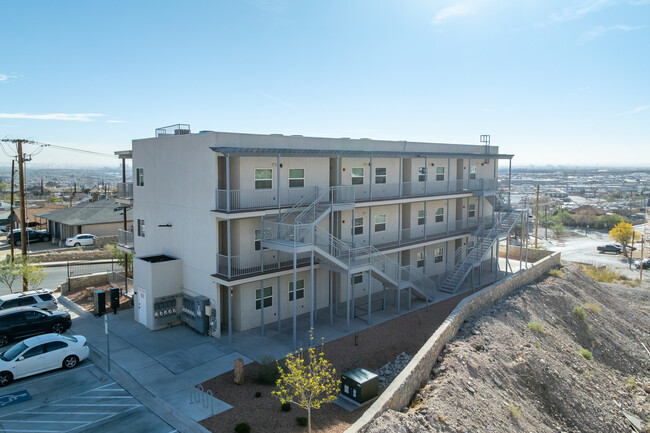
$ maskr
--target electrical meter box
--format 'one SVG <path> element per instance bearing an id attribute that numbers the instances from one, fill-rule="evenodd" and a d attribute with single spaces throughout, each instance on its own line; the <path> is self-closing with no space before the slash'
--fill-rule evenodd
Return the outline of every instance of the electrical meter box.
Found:
<path id="1" fill-rule="evenodd" d="M 362 404 L 374 398 L 378 395 L 378 376 L 370 371 L 360 368 L 358 368 L 345 373 L 341 377 L 341 394 L 361 404 Z"/>
<path id="2" fill-rule="evenodd" d="M 179 320 L 180 318 L 180 313 L 178 309 L 178 299 L 183 295 L 177 294 L 169 296 L 155 298 L 153 301 L 154 311 L 154 325 L 157 326 L 170 324 Z"/>
<path id="3" fill-rule="evenodd" d="M 106 312 L 106 293 L 102 290 L 96 290 L 93 292 L 94 306 L 94 311 L 99 317 Z"/>
<path id="4" fill-rule="evenodd" d="M 209 317 L 206 313 L 206 306 L 210 305 L 208 297 L 202 296 L 197 296 L 195 297 L 187 295 L 183 295 L 183 304 L 181 314 L 181 320 L 194 329 L 203 334 L 208 334 L 209 330 Z"/>

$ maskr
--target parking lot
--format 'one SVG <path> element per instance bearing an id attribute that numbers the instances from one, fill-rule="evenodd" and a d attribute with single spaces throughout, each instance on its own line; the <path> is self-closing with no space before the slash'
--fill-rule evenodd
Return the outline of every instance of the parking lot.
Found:
<path id="1" fill-rule="evenodd" d="M 97 432 L 120 431 L 141 431 L 167 433 L 176 431 L 151 412 L 92 363 L 86 360 L 73 370 L 58 370 L 19 380 L 6 387 L 0 389 L 0 432 Z M 25 400 L 26 396 L 25 391 L 29 394 L 29 400 Z"/>

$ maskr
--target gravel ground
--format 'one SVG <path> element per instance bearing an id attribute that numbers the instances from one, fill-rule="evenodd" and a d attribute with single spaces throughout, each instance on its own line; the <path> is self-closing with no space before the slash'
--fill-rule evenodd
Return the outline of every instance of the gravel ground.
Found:
<path id="1" fill-rule="evenodd" d="M 564 277 L 548 277 L 540 282 L 524 287 L 465 325 L 464 330 L 446 347 L 434 368 L 428 384 L 416 394 L 410 407 L 398 411 L 387 411 L 368 428 L 366 433 L 483 432 L 501 432 L 570 433 L 579 432 L 618 433 L 631 431 L 625 413 L 639 420 L 647 433 L 650 413 L 650 356 L 641 343 L 650 348 L 650 285 L 646 281 L 639 287 L 597 283 L 573 265 L 564 269 Z M 587 359 L 578 352 L 582 349 L 589 350 L 594 359 Z M 574 312 L 574 307 L 583 307 L 584 318 Z"/>
<path id="2" fill-rule="evenodd" d="M 413 356 L 463 298 L 472 292 L 460 295 L 362 331 L 325 344 L 324 348 L 325 356 L 334 366 L 339 375 L 354 368 L 362 367 L 375 372 L 387 364 L 398 360 L 397 364 L 402 364 L 403 352 L 407 356 Z M 234 385 L 232 372 L 214 378 L 202 384 L 205 389 L 211 389 L 215 397 L 233 406 L 230 410 L 200 422 L 204 427 L 214 432 L 232 432 L 236 423 L 245 422 L 251 426 L 251 432 L 280 433 L 303 432 L 307 429 L 296 424 L 296 417 L 306 416 L 306 411 L 294 406 L 290 412 L 281 412 L 279 400 L 269 395 L 275 387 L 256 383 L 254 379 L 261 368 L 259 364 L 254 363 L 244 367 L 245 381 L 242 385 Z M 367 405 L 351 413 L 333 404 L 326 404 L 321 409 L 312 412 L 312 426 L 314 432 L 342 432 L 361 416 Z M 255 392 L 261 392 L 261 397 L 255 398 Z M 389 376 L 393 377 L 397 375 L 393 370 Z"/>
<path id="3" fill-rule="evenodd" d="M 124 284 L 103 284 L 105 285 L 92 286 L 71 290 L 65 294 L 66 297 L 89 312 L 94 313 L 94 303 L 93 292 L 96 290 L 101 290 L 105 291 L 106 307 L 106 312 L 112 312 L 110 305 L 110 287 L 119 287 L 122 291 L 124 288 Z M 117 311 L 120 311 L 133 308 L 130 303 L 131 299 L 121 294 L 120 299 L 120 306 Z"/>

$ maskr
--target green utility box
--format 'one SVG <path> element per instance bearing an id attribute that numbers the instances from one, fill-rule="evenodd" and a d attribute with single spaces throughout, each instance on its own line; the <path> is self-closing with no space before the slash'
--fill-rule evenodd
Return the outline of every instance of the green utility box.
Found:
<path id="1" fill-rule="evenodd" d="M 362 404 L 374 398 L 378 395 L 378 376 L 371 372 L 362 368 L 358 368 L 341 375 L 341 394 L 361 404 Z"/>

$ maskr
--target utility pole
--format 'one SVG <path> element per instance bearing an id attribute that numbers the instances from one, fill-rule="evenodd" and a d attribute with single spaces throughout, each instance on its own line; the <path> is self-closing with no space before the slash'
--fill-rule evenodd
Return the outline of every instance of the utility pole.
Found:
<path id="1" fill-rule="evenodd" d="M 10 207 L 10 225 L 11 243 L 10 241 L 11 247 L 11 260 L 13 264 L 14 258 L 14 237 L 13 232 L 15 228 L 14 200 L 14 193 L 15 163 L 15 159 L 12 159 L 11 187 L 11 191 L 10 200 L 11 200 Z"/>
<path id="2" fill-rule="evenodd" d="M 27 260 L 27 242 L 26 219 L 25 198 L 24 175 L 24 164 L 23 143 L 25 140 L 18 139 L 17 142 L 18 162 L 19 168 L 19 178 L 20 200 L 20 209 L 21 231 L 21 248 L 23 265 Z M 23 276 L 22 280 L 23 286 L 23 291 L 28 291 L 28 282 L 26 276 Z"/>
<path id="3" fill-rule="evenodd" d="M 539 189 L 540 191 L 539 184 L 537 186 L 536 199 L 535 220 L 535 249 L 539 248 L 538 247 L 538 219 L 539 211 L 538 213 L 539 207 Z"/>
<path id="4" fill-rule="evenodd" d="M 545 227 L 544 225 L 545 231 L 545 240 L 548 240 L 547 231 L 548 227 L 547 212 L 547 206 L 545 203 L 544 209 Z"/>

